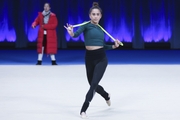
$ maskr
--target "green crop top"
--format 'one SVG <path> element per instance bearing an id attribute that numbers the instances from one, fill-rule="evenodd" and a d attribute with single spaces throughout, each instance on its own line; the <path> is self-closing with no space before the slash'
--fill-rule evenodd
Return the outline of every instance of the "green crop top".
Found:
<path id="1" fill-rule="evenodd" d="M 82 26 L 75 32 L 73 37 L 77 37 L 83 32 L 84 37 L 85 41 L 84 39 L 85 43 L 85 46 L 104 46 L 105 49 L 112 49 L 112 45 L 106 45 L 104 41 L 104 33 L 99 26 L 95 25 L 91 23 L 88 23 Z"/>

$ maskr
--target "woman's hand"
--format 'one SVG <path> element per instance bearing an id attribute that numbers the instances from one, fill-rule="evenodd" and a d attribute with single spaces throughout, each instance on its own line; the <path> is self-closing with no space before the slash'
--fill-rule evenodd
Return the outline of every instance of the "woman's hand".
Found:
<path id="1" fill-rule="evenodd" d="M 33 24 L 32 26 L 33 30 L 35 27 Z"/>
<path id="2" fill-rule="evenodd" d="M 74 35 L 73 28 L 73 26 L 67 23 L 67 24 L 68 25 L 64 26 L 71 37 L 75 36 Z"/>
<path id="3" fill-rule="evenodd" d="M 113 49 L 115 49 L 119 47 L 120 43 L 120 42 L 117 38 L 114 45 L 113 44 Z"/>

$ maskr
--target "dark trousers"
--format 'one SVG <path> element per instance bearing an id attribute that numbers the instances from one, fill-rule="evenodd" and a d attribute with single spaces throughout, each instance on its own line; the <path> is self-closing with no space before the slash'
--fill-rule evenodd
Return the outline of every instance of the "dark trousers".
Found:
<path id="1" fill-rule="evenodd" d="M 44 35 L 43 40 L 43 47 L 46 47 L 47 43 L 47 35 Z"/>
<path id="2" fill-rule="evenodd" d="M 85 101 L 83 105 L 80 113 L 85 112 L 86 112 L 87 108 L 88 108 L 91 101 L 95 93 L 96 92 L 100 94 L 105 100 L 109 100 L 108 94 L 104 89 L 102 86 L 98 85 L 101 79 L 102 78 L 107 66 L 107 62 L 108 63 L 104 49 L 105 48 L 100 48 L 102 49 L 94 50 L 90 51 L 86 50 L 85 60 L 87 76 L 88 81 L 90 85 L 90 87 L 86 95 Z"/>

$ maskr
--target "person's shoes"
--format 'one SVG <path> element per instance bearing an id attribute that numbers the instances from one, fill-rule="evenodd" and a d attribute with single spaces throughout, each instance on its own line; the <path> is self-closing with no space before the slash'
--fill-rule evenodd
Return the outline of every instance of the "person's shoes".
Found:
<path id="1" fill-rule="evenodd" d="M 88 119 L 88 118 L 85 112 L 82 112 L 81 114 L 81 118 L 84 119 Z"/>
<path id="2" fill-rule="evenodd" d="M 108 94 L 109 100 L 106 101 L 107 105 L 110 106 L 111 106 L 110 94 Z"/>
<path id="3" fill-rule="evenodd" d="M 52 65 L 59 65 L 56 63 L 56 59 L 55 61 L 52 61 Z"/>
<path id="4" fill-rule="evenodd" d="M 42 65 L 42 61 L 40 61 L 38 60 L 36 65 Z"/>

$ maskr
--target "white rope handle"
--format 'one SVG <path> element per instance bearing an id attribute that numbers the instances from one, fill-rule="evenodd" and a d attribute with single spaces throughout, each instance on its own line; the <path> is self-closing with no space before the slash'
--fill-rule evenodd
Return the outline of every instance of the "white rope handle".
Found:
<path id="1" fill-rule="evenodd" d="M 105 29 L 98 24 L 98 25 L 110 38 L 114 41 L 116 41 L 116 39 L 111 36 Z M 88 22 L 86 22 L 79 24 L 73 25 L 73 27 L 78 27 L 86 24 L 90 22 L 89 20 Z M 123 42 L 122 44 L 121 40 L 119 44 L 122 46 L 123 46 Z"/>

